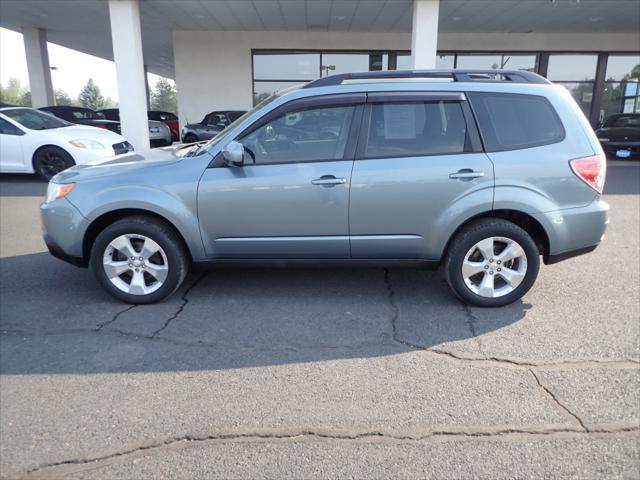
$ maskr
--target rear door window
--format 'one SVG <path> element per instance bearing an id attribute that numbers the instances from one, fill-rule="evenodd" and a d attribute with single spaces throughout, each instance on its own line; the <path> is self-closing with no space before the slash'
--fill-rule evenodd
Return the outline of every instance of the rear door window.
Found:
<path id="1" fill-rule="evenodd" d="M 463 153 L 470 150 L 465 119 L 461 104 L 455 101 L 427 101 L 411 102 L 385 102 L 372 104 L 368 136 L 364 152 L 364 158 L 404 157 Z"/>
<path id="2" fill-rule="evenodd" d="M 468 94 L 479 122 L 479 127 L 488 152 L 504 151 L 528 148 L 556 143 L 562 141 L 565 137 L 565 131 L 560 119 L 549 101 L 543 96 L 516 94 L 470 92 Z"/>

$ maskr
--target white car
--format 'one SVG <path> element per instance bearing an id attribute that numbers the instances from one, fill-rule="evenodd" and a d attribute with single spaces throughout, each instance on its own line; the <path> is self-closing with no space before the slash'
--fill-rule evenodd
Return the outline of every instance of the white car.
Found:
<path id="1" fill-rule="evenodd" d="M 121 136 L 111 131 L 90 126 L 73 124 L 49 114 L 31 108 L 21 107 L 0 107 L 0 172 L 27 173 L 36 173 L 43 179 L 47 181 L 57 173 L 76 164 L 82 164 L 90 161 L 127 153 L 133 151 L 133 146 Z"/>

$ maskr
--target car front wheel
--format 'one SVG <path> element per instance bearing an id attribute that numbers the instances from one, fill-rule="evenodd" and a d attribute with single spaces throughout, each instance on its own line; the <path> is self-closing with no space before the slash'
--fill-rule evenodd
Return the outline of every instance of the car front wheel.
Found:
<path id="1" fill-rule="evenodd" d="M 446 255 L 444 268 L 447 281 L 454 292 L 463 302 L 482 307 L 499 307 L 512 303 L 520 298 L 532 287 L 538 274 L 540 262 L 538 248 L 529 234 L 520 227 L 511 222 L 500 219 L 482 219 L 465 226 L 454 239 Z"/>
<path id="2" fill-rule="evenodd" d="M 115 298 L 131 304 L 145 304 L 157 302 L 172 294 L 182 283 L 188 271 L 188 257 L 182 241 L 174 230 L 163 222 L 150 217 L 136 216 L 118 220 L 103 230 L 97 237 L 92 247 L 90 264 L 95 276 L 104 288 Z"/>
<path id="3" fill-rule="evenodd" d="M 52 177 L 75 164 L 70 154 L 58 147 L 53 146 L 49 146 L 39 149 L 34 156 L 33 163 L 34 169 L 41 179 L 48 182 Z"/>

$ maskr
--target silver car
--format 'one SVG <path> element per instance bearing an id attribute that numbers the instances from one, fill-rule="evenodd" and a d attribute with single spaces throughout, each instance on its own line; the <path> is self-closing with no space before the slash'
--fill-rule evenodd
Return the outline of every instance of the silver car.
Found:
<path id="1" fill-rule="evenodd" d="M 153 151 L 72 167 L 53 178 L 41 208 L 45 240 L 52 254 L 83 267 L 90 266 L 101 285 L 115 297 L 129 303 L 154 303 L 177 290 L 193 262 L 292 262 L 441 266 L 454 293 L 466 303 L 489 307 L 502 306 L 521 298 L 534 284 L 541 261 L 548 264 L 594 250 L 603 238 L 608 220 L 608 205 L 600 199 L 607 165 L 599 142 L 569 92 L 528 71 L 450 71 L 372 72 L 331 76 L 278 93 L 241 117 L 207 144 L 181 146 L 171 151 Z"/>
<path id="2" fill-rule="evenodd" d="M 170 128 L 162 121 L 148 120 L 148 126 L 150 145 L 152 148 L 159 147 L 168 146 L 172 144 L 172 136 Z M 103 109 L 98 111 L 98 113 L 103 114 L 106 119 L 120 122 L 119 113 L 119 109 L 112 108 L 110 109 Z"/>

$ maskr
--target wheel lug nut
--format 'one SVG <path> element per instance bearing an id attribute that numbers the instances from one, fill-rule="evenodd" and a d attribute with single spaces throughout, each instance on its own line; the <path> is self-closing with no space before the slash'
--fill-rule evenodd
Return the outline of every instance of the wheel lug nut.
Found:
<path id="1" fill-rule="evenodd" d="M 499 261 L 498 259 L 497 264 L 501 264 L 502 263 L 500 259 Z"/>
<path id="2" fill-rule="evenodd" d="M 500 272 L 501 270 L 500 266 L 498 269 L 497 267 L 497 271 Z"/>
<path id="3" fill-rule="evenodd" d="M 495 273 L 492 271 L 490 271 L 489 274 L 492 275 Z"/>
<path id="4" fill-rule="evenodd" d="M 130 262 L 128 266 L 131 267 L 134 265 L 131 263 Z"/>
<path id="5" fill-rule="evenodd" d="M 490 263 L 493 263 L 494 261 L 494 259 L 490 259 Z"/>
<path id="6" fill-rule="evenodd" d="M 489 267 L 490 266 L 486 265 L 484 267 L 485 270 L 489 269 Z"/>

